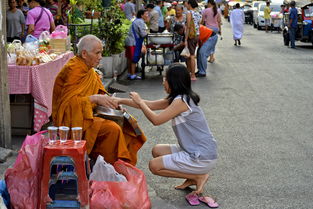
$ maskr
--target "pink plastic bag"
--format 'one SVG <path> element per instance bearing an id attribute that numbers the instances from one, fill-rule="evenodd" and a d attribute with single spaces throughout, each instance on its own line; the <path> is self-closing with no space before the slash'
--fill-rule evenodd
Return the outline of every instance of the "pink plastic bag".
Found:
<path id="1" fill-rule="evenodd" d="M 90 181 L 91 189 L 91 193 L 90 208 L 93 209 L 147 209 L 151 208 L 151 203 L 148 194 L 146 180 L 144 173 L 139 169 L 123 161 L 119 160 L 114 163 L 114 167 L 117 172 L 123 175 L 127 178 L 127 182 L 118 182 L 96 181 Z"/>
<path id="2" fill-rule="evenodd" d="M 7 169 L 5 175 L 5 179 L 7 186 L 11 199 L 11 208 L 20 209 L 33 209 L 37 208 L 38 203 L 40 195 L 40 182 L 42 170 L 43 148 L 47 144 L 48 140 L 41 135 L 47 131 L 43 131 L 30 136 L 26 137 L 20 150 L 17 158 L 12 168 Z"/>
<path id="3" fill-rule="evenodd" d="M 53 39 L 63 39 L 67 38 L 68 28 L 66 26 L 62 25 L 58 25 L 55 29 L 56 30 L 52 32 L 51 37 Z"/>

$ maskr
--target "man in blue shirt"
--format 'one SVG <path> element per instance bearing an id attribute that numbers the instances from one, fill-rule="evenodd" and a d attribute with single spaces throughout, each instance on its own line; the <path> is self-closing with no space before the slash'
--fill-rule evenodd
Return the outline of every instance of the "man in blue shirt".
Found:
<path id="1" fill-rule="evenodd" d="M 162 4 L 164 2 L 160 1 L 157 1 L 157 5 L 154 7 L 154 11 L 155 10 L 158 12 L 159 16 L 158 27 L 159 25 L 159 32 L 163 32 L 165 28 L 164 22 L 164 18 L 161 10 Z"/>
<path id="2" fill-rule="evenodd" d="M 291 9 L 288 11 L 290 12 L 289 19 L 289 23 L 288 28 L 289 26 L 289 32 L 290 42 L 291 48 L 295 48 L 295 42 L 297 26 L 298 17 L 298 13 L 296 8 L 295 7 L 295 1 L 291 1 L 290 3 Z"/>

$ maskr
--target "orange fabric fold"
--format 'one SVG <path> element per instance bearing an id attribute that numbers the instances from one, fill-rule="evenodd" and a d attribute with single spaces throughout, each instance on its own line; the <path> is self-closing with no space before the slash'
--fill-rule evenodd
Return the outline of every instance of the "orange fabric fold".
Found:
<path id="1" fill-rule="evenodd" d="M 96 94 L 103 94 L 107 93 L 98 75 L 93 69 L 89 69 L 82 59 L 78 57 L 73 57 L 63 68 L 56 78 L 53 91 L 53 101 L 52 118 L 55 126 L 63 126 L 74 127 L 78 126 L 83 127 L 83 137 L 87 142 L 87 153 L 95 157 L 100 153 L 108 163 L 113 163 L 119 159 L 122 159 L 134 165 L 137 163 L 137 153 L 147 139 L 144 135 L 136 136 L 131 128 L 127 125 L 122 129 L 114 122 L 97 117 L 93 117 L 93 108 L 96 106 L 89 101 L 89 96 Z"/>

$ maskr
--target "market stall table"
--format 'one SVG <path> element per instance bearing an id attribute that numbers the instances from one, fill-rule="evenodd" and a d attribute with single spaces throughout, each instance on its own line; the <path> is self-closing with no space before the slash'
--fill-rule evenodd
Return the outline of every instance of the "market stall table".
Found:
<path id="1" fill-rule="evenodd" d="M 37 132 L 41 130 L 41 127 L 49 121 L 49 117 L 52 112 L 52 97 L 54 82 L 56 77 L 63 67 L 67 62 L 70 58 L 74 56 L 73 52 L 66 52 L 54 60 L 50 62 L 34 66 L 26 66 L 8 65 L 8 72 L 9 94 L 31 94 L 34 99 L 34 125 L 33 129 Z"/>

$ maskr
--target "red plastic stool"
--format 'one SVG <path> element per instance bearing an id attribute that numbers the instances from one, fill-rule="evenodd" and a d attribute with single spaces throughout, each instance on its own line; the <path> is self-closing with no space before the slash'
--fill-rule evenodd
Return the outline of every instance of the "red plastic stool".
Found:
<path id="1" fill-rule="evenodd" d="M 43 168 L 41 183 L 41 187 L 40 208 L 42 209 L 46 209 L 46 205 L 52 201 L 48 194 L 49 189 L 50 173 L 50 166 L 51 162 L 55 157 L 60 156 L 67 156 L 74 160 L 75 167 L 75 171 L 78 178 L 78 197 L 77 199 L 80 203 L 81 207 L 89 206 L 88 187 L 88 181 L 86 173 L 86 168 L 89 172 L 89 168 L 88 159 L 86 163 L 86 154 L 87 156 L 86 147 L 86 141 L 82 141 L 75 144 L 73 140 L 67 140 L 64 144 L 59 141 L 52 145 L 49 144 L 44 147 Z M 87 169 L 86 167 L 87 163 Z"/>

